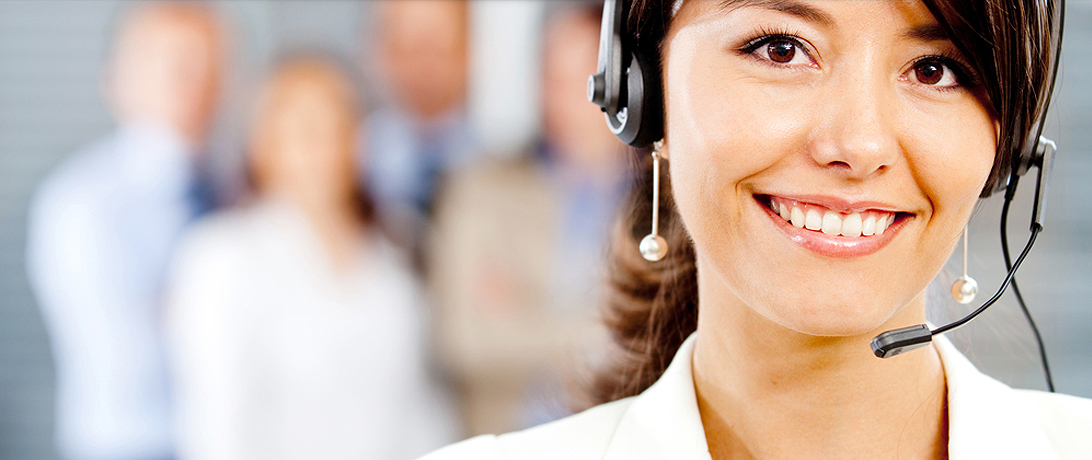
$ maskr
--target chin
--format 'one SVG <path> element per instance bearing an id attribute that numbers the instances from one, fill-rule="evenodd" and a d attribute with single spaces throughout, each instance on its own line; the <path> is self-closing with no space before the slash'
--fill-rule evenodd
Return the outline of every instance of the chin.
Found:
<path id="1" fill-rule="evenodd" d="M 853 337 L 873 335 L 908 306 L 892 302 L 877 301 L 867 305 L 855 305 L 849 306 L 842 302 L 824 302 L 819 300 L 801 303 L 772 305 L 760 312 L 767 319 L 785 328 L 801 334 L 818 337 Z"/>

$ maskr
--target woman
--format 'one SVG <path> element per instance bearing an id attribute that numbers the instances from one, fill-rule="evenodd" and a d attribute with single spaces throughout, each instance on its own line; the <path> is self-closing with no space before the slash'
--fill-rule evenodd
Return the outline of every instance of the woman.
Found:
<path id="1" fill-rule="evenodd" d="M 633 241 L 648 231 L 650 186 L 636 192 L 616 251 L 610 323 L 626 354 L 598 383 L 599 402 L 613 401 L 547 426 L 500 437 L 479 437 L 433 455 L 429 460 L 461 458 L 747 459 L 810 458 L 1092 458 L 1092 402 L 1079 398 L 1013 390 L 981 374 L 943 338 L 893 359 L 876 359 L 868 344 L 878 333 L 925 322 L 925 289 L 951 253 L 982 191 L 993 189 L 1040 117 L 1053 49 L 1044 7 L 1031 3 L 951 1 L 884 2 L 767 0 L 705 1 L 634 1 L 627 22 L 635 48 L 663 78 L 663 136 L 654 151 L 668 163 L 659 218 L 668 251 L 665 261 L 645 263 Z M 655 260 L 654 246 L 640 252 Z M 644 178 L 655 174 L 645 162 Z"/>
<path id="2" fill-rule="evenodd" d="M 410 459 L 449 440 L 454 430 L 428 378 L 421 290 L 402 255 L 378 230 L 353 180 L 355 134 L 359 119 L 351 83 L 335 65 L 316 57 L 295 57 L 280 64 L 262 90 L 249 145 L 251 171 L 257 187 L 257 201 L 241 209 L 229 210 L 199 224 L 180 246 L 171 287 L 168 324 L 172 339 L 180 417 L 180 457 L 187 459 Z"/>

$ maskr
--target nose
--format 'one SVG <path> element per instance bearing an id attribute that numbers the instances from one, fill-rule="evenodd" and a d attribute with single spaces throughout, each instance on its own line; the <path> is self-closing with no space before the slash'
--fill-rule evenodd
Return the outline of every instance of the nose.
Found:
<path id="1" fill-rule="evenodd" d="M 878 73 L 857 69 L 855 78 L 832 79 L 825 103 L 821 104 L 823 115 L 808 149 L 814 162 L 820 166 L 848 178 L 863 179 L 882 173 L 891 167 L 899 157 L 899 144 L 896 133 L 894 113 L 897 95 L 890 84 L 885 85 L 882 77 L 864 77 Z"/>

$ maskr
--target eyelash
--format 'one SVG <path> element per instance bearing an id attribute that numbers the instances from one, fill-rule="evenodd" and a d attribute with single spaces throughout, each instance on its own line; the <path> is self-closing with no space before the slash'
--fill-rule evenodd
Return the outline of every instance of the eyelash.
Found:
<path id="1" fill-rule="evenodd" d="M 918 65 L 922 63 L 931 62 L 942 65 L 954 73 L 958 84 L 955 86 L 943 88 L 938 87 L 937 90 L 947 91 L 961 89 L 972 89 L 980 86 L 980 81 L 976 72 L 975 72 L 959 58 L 943 52 L 938 54 L 923 56 L 914 60 L 910 67 L 911 71 Z"/>
<path id="2" fill-rule="evenodd" d="M 910 67 L 911 71 L 918 64 L 931 61 L 946 67 L 955 74 L 958 85 L 952 87 L 936 89 L 947 91 L 951 90 L 975 88 L 981 84 L 976 72 L 960 58 L 945 52 L 941 52 L 937 54 L 924 56 L 915 59 Z M 799 38 L 799 33 L 784 29 L 768 29 L 764 27 L 758 30 L 755 37 L 749 40 L 737 49 L 740 53 L 748 56 L 755 57 L 754 53 L 761 47 L 775 41 L 781 40 L 793 43 L 799 50 L 807 55 L 810 59 L 814 59 L 805 42 Z M 786 64 L 779 63 L 762 59 L 765 64 L 777 67 L 786 67 Z"/>
<path id="3" fill-rule="evenodd" d="M 808 50 L 808 48 L 799 37 L 800 33 L 784 29 L 768 29 L 763 27 L 758 30 L 755 37 L 749 40 L 738 49 L 740 53 L 750 56 L 754 56 L 754 52 L 763 46 L 771 42 L 781 40 L 793 43 L 799 50 L 807 55 L 811 59 L 812 55 Z M 769 61 L 767 64 L 778 67 L 785 67 L 785 64 Z"/>

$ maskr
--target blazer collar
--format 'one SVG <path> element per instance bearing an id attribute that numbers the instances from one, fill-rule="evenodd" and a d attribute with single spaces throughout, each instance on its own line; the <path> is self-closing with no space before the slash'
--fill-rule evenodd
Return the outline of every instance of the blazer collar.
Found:
<path id="1" fill-rule="evenodd" d="M 994 460 L 1058 459 L 1042 429 L 1042 415 L 1013 389 L 981 373 L 945 337 L 936 337 L 934 342 L 944 366 L 947 385 L 949 428 L 949 459 L 964 460 L 987 458 Z M 603 460 L 676 459 L 711 459 L 696 399 L 692 373 L 692 356 L 696 338 L 696 332 L 684 342 L 661 378 L 635 399 L 621 419 L 604 455 Z"/>
<path id="2" fill-rule="evenodd" d="M 691 360 L 697 336 L 696 332 L 683 342 L 671 363 L 660 379 L 636 398 L 623 416 L 603 458 L 607 460 L 673 459 L 711 459 L 697 403 L 693 380 Z"/>
<path id="3" fill-rule="evenodd" d="M 949 436 L 949 459 L 957 460 L 989 458 L 994 460 L 1007 459 L 1032 459 L 1053 460 L 1058 458 L 1044 431 L 1045 421 L 1041 413 L 1015 390 L 981 372 L 942 335 L 932 340 L 944 366 L 947 385 Z"/>

